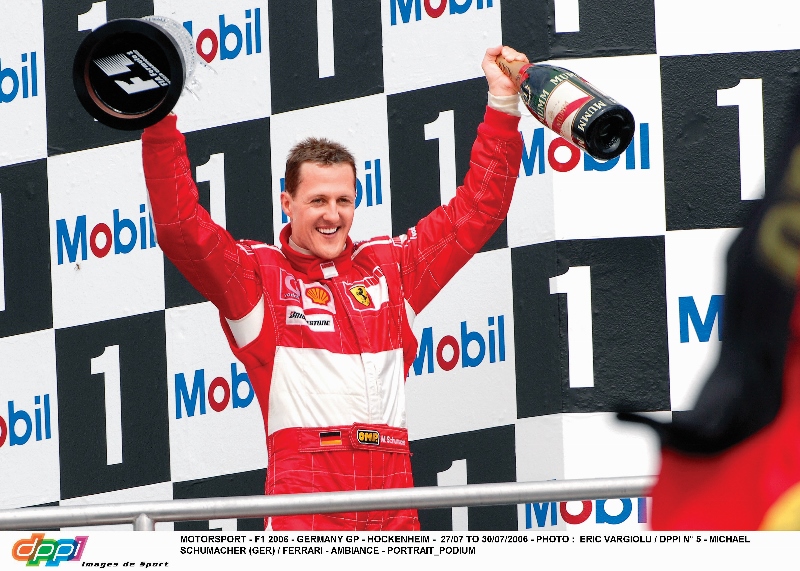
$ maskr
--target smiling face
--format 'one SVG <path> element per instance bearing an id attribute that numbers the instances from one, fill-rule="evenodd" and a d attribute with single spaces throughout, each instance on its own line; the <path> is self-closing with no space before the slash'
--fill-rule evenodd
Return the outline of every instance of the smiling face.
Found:
<path id="1" fill-rule="evenodd" d="M 342 253 L 353 221 L 356 195 L 355 188 L 355 178 L 352 166 L 347 164 L 322 165 L 305 161 L 300 167 L 299 182 L 293 196 L 286 192 L 281 193 L 282 209 L 290 219 L 292 241 L 301 248 L 308 250 L 317 257 L 328 260 L 334 259 Z"/>

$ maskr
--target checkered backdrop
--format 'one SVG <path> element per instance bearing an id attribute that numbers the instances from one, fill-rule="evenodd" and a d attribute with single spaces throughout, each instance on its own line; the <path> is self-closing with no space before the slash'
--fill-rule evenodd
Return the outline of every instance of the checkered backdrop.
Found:
<path id="1" fill-rule="evenodd" d="M 199 87 L 176 105 L 203 203 L 235 236 L 272 242 L 284 222 L 278 204 L 285 153 L 294 142 L 309 134 L 330 136 L 353 149 L 359 169 L 355 239 L 403 231 L 450 196 L 468 168 L 468 154 L 485 105 L 486 87 L 479 64 L 484 48 L 503 42 L 537 59 L 561 62 L 628 106 L 637 118 L 637 136 L 623 156 L 603 164 L 570 148 L 525 113 L 520 128 L 526 146 L 515 198 L 506 224 L 414 322 L 421 350 L 407 382 L 408 419 L 416 483 L 423 486 L 656 474 L 658 445 L 645 429 L 619 425 L 610 411 L 622 408 L 668 416 L 689 407 L 718 352 L 725 249 L 772 177 L 789 100 L 800 80 L 800 40 L 792 25 L 800 10 L 791 0 L 762 0 L 756 10 L 733 10 L 730 4 L 675 0 L 300 0 L 292 2 L 257 0 L 45 0 L 4 4 L 0 41 L 0 507 L 64 505 L 262 493 L 267 458 L 262 423 L 246 374 L 226 345 L 215 310 L 186 283 L 156 245 L 140 163 L 139 132 L 112 131 L 88 117 L 74 96 L 70 71 L 76 47 L 91 29 L 110 19 L 160 14 L 190 27 L 199 53 L 214 70 L 198 70 Z M 546 529 L 644 527 L 648 518 L 647 499 L 635 499 L 427 511 L 420 514 L 426 529 Z M 259 520 L 158 524 L 165 529 L 259 529 Z"/>

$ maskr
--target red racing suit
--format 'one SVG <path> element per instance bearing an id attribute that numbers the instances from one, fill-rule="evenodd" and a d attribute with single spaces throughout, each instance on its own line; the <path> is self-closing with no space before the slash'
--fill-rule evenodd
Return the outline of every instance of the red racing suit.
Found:
<path id="1" fill-rule="evenodd" d="M 280 234 L 280 247 L 249 241 L 236 241 L 200 207 L 182 136 L 172 114 L 142 135 L 144 169 L 158 240 L 162 250 L 190 282 L 220 310 L 221 322 L 235 356 L 244 364 L 262 410 L 268 447 L 266 494 L 413 487 L 405 412 L 404 383 L 419 346 L 411 328 L 413 319 L 492 235 L 507 215 L 521 160 L 522 143 L 517 118 L 488 107 L 471 154 L 471 165 L 462 187 L 447 205 L 437 208 L 402 236 L 377 238 L 355 244 L 348 238 L 344 252 L 330 262 L 299 252 L 289 245 L 290 224 Z M 272 517 L 272 529 L 419 530 L 416 510 L 406 510 Z M 239 348 L 230 325 L 264 312 L 254 339 Z"/>

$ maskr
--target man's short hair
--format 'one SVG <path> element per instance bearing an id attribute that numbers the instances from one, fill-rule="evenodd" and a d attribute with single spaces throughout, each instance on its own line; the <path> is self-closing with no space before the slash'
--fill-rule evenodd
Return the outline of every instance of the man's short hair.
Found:
<path id="1" fill-rule="evenodd" d="M 289 152 L 286 163 L 284 191 L 293 197 L 300 182 L 300 171 L 303 163 L 310 162 L 325 166 L 344 164 L 350 165 L 353 171 L 354 179 L 357 175 L 354 157 L 347 148 L 340 144 L 325 138 L 319 138 L 309 137 L 296 144 Z"/>

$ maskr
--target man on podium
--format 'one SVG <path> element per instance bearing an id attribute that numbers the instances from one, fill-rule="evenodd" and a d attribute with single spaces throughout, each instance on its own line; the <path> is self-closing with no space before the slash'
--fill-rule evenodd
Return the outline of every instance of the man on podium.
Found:
<path id="1" fill-rule="evenodd" d="M 171 114 L 145 131 L 142 137 L 144 171 L 160 248 L 194 286 L 219 309 L 222 327 L 235 355 L 245 366 L 262 410 L 268 447 L 266 494 L 275 494 L 413 487 L 405 409 L 404 383 L 419 346 L 411 328 L 414 319 L 465 263 L 482 248 L 507 215 L 523 152 L 515 87 L 495 63 L 499 55 L 510 61 L 527 61 L 525 55 L 505 46 L 487 49 L 482 65 L 489 87 L 489 102 L 472 151 L 469 171 L 451 202 L 434 210 L 400 237 L 380 237 L 354 244 L 348 236 L 354 217 L 356 168 L 353 156 L 341 145 L 322 139 L 305 139 L 290 151 L 280 205 L 290 221 L 280 233 L 280 246 L 235 239 L 200 206 L 182 135 L 176 128 L 177 117 Z M 416 509 L 271 517 L 272 530 L 419 530 Z"/>

